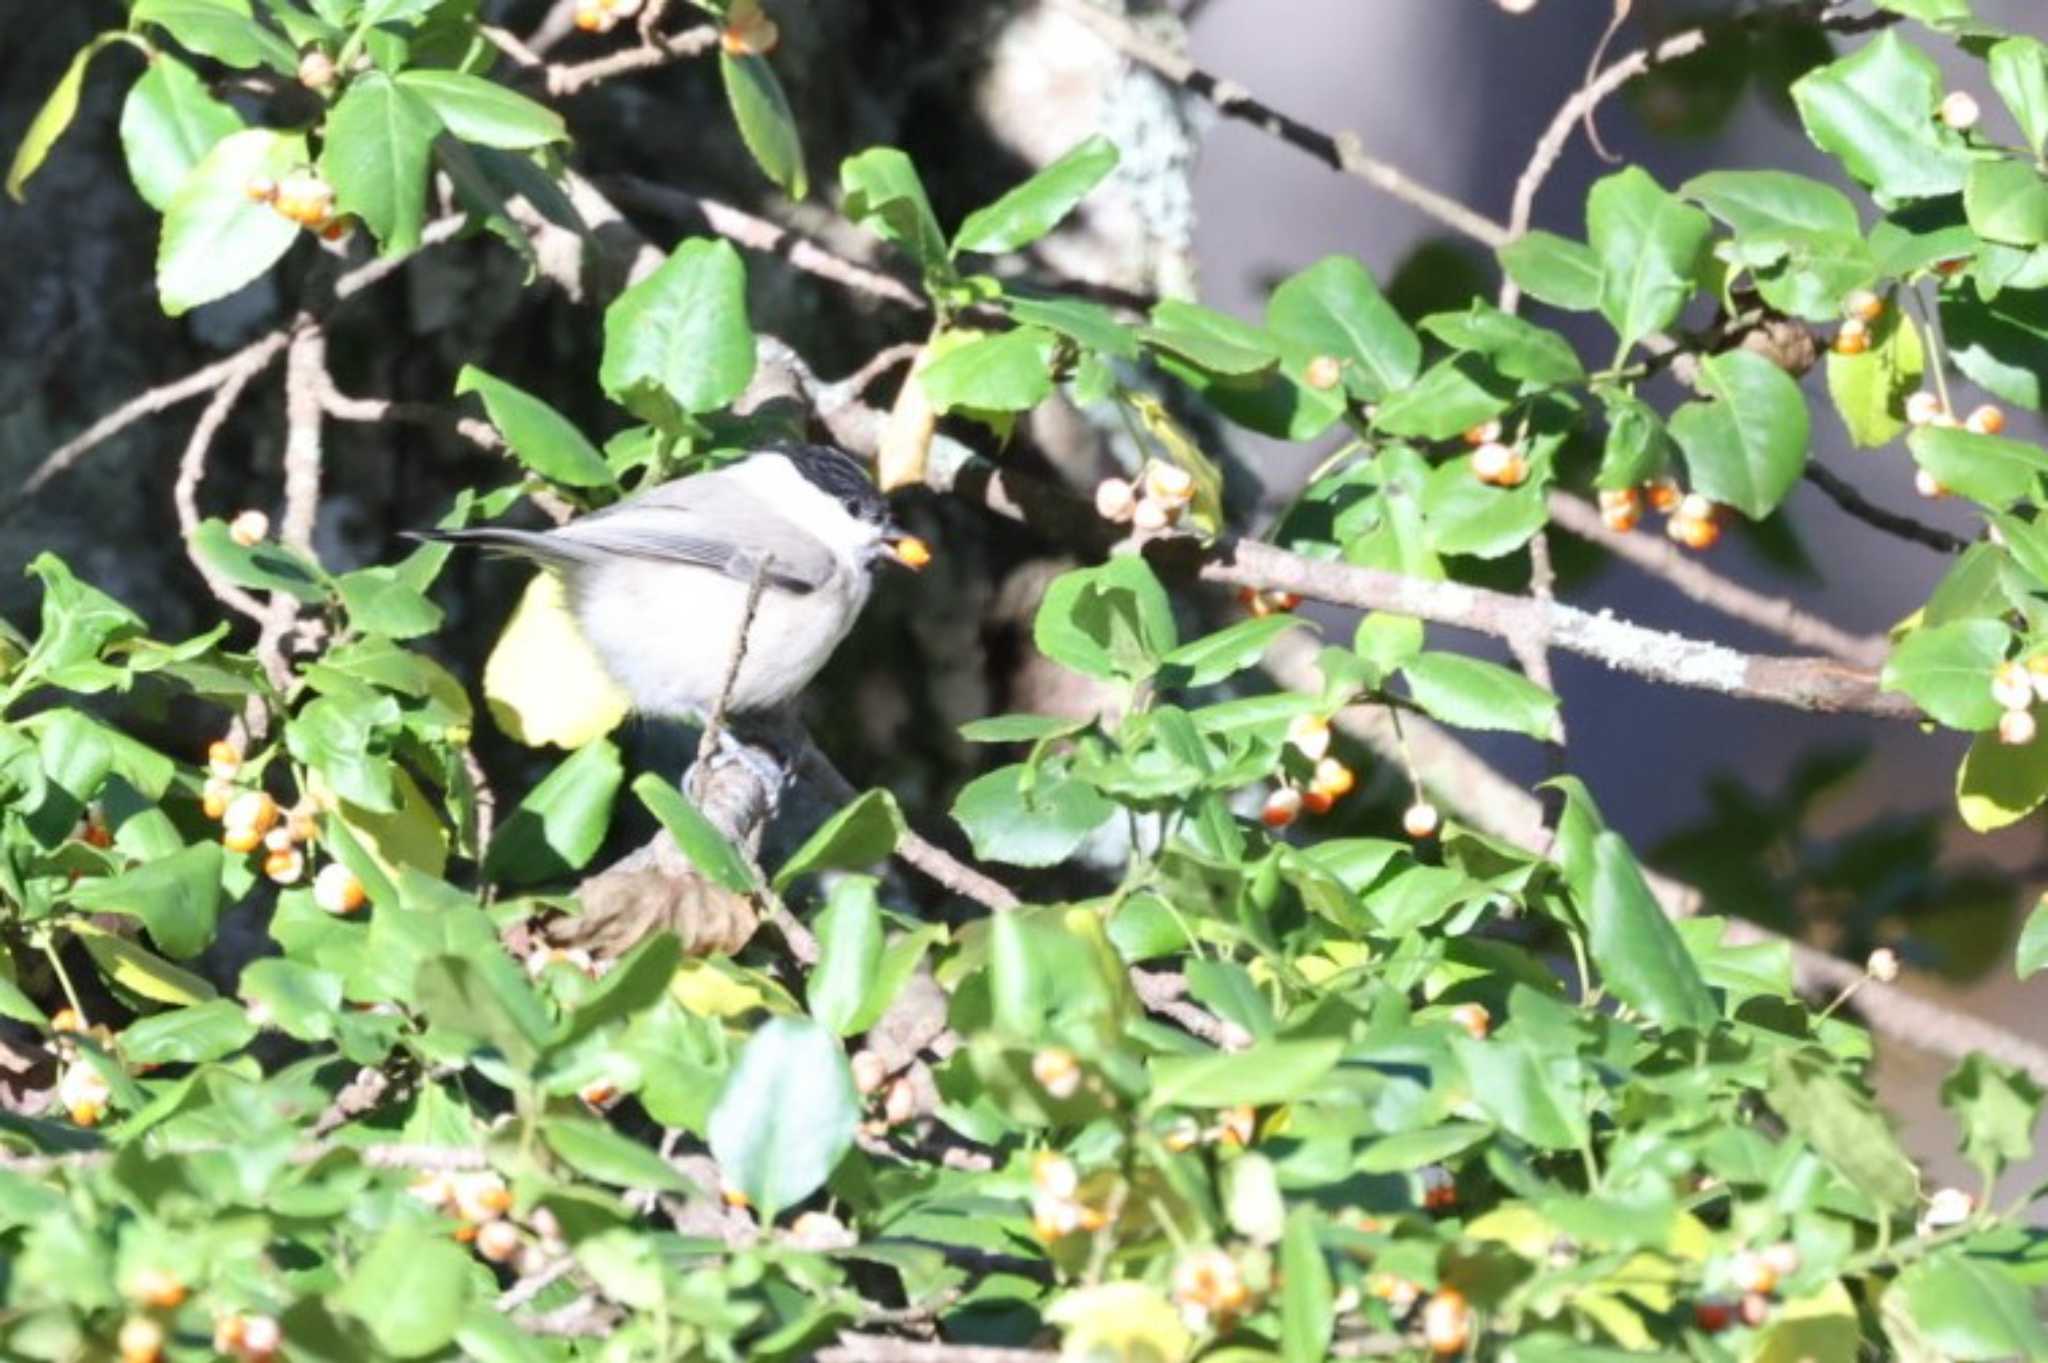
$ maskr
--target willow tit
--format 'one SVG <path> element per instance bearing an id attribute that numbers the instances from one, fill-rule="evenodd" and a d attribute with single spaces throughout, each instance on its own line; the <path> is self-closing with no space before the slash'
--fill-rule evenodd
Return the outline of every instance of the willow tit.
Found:
<path id="1" fill-rule="evenodd" d="M 917 569 L 930 558 L 925 545 L 896 526 L 886 500 L 854 457 L 835 447 L 793 444 L 762 449 L 718 470 L 666 483 L 545 533 L 494 528 L 429 532 L 422 538 L 477 545 L 534 559 L 563 578 L 572 615 L 607 670 L 641 713 L 678 718 L 704 717 L 718 701 L 755 573 L 764 584 L 727 706 L 735 714 L 772 710 L 802 691 L 850 630 L 871 591 L 873 569 L 885 557 Z"/>

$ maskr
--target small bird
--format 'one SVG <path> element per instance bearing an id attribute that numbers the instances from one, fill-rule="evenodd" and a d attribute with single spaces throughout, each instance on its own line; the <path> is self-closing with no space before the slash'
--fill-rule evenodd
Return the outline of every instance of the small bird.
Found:
<path id="1" fill-rule="evenodd" d="M 930 560 L 929 548 L 895 524 L 888 503 L 855 458 L 837 447 L 793 443 L 762 448 L 721 469 L 665 483 L 590 515 L 545 532 L 495 528 L 425 532 L 420 538 L 475 545 L 533 559 L 562 577 L 570 611 L 609 674 L 643 715 L 703 719 L 717 707 L 754 577 L 761 575 L 761 592 L 726 708 L 736 714 L 774 710 L 802 691 L 850 630 L 870 594 L 875 567 L 886 558 L 917 570 Z"/>

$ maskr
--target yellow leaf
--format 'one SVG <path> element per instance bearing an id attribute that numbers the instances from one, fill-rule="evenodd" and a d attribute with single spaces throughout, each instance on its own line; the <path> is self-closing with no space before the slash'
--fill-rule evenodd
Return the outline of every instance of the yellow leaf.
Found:
<path id="1" fill-rule="evenodd" d="M 1220 469 L 1168 412 L 1163 404 L 1149 394 L 1127 392 L 1125 399 L 1147 431 L 1165 451 L 1169 461 L 1190 473 L 1195 478 L 1195 491 L 1189 519 L 1200 529 L 1212 533 L 1221 528 L 1223 483 Z"/>
<path id="2" fill-rule="evenodd" d="M 391 813 L 373 811 L 331 796 L 314 772 L 308 772 L 308 782 L 317 804 L 342 818 L 378 865 L 395 879 L 407 865 L 438 880 L 445 873 L 450 832 L 413 779 L 402 767 L 394 767 L 394 788 L 398 810 Z"/>
<path id="3" fill-rule="evenodd" d="M 1058 1299 L 1045 1314 L 1048 1320 L 1064 1328 L 1061 1357 L 1074 1363 L 1112 1360 L 1116 1363 L 1176 1363 L 1187 1356 L 1195 1342 L 1170 1301 L 1156 1288 L 1136 1282 L 1116 1282 L 1069 1292 Z"/>
<path id="4" fill-rule="evenodd" d="M 670 985 L 670 993 L 684 1009 L 700 1016 L 719 1018 L 735 1017 L 761 1009 L 794 1013 L 801 1011 L 786 993 L 756 974 L 725 962 L 701 959 L 683 961 Z"/>
<path id="5" fill-rule="evenodd" d="M 1759 1335 L 1746 1363 L 1851 1363 L 1859 1357 L 1860 1330 L 1854 1301 L 1838 1280 L 1816 1294 L 1784 1302 L 1773 1313 L 1769 1324 Z"/>
<path id="6" fill-rule="evenodd" d="M 611 678 L 577 626 L 568 608 L 562 584 L 555 574 L 543 571 L 530 583 L 484 669 L 484 692 L 490 710 L 499 727 L 518 741 L 536 747 L 551 744 L 574 750 L 608 733 L 622 721 L 629 708 L 628 697 Z"/>

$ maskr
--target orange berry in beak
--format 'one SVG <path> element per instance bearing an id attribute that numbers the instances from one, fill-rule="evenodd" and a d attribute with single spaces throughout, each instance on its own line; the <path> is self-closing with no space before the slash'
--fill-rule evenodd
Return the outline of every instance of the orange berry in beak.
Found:
<path id="1" fill-rule="evenodd" d="M 897 562 L 914 571 L 921 570 L 931 562 L 933 555 L 928 543 L 915 536 L 905 535 L 890 541 L 888 548 L 889 555 Z"/>

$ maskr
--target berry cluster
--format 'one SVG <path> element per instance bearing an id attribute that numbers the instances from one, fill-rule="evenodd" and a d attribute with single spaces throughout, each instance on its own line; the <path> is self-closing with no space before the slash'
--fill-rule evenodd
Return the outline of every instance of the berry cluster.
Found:
<path id="1" fill-rule="evenodd" d="M 138 1269 L 126 1284 L 124 1294 L 138 1310 L 123 1322 L 115 1340 L 120 1363 L 160 1363 L 169 1335 L 161 1316 L 182 1307 L 189 1294 L 186 1285 L 173 1271 L 154 1265 Z M 284 1340 L 283 1330 L 275 1316 L 222 1310 L 214 1316 L 213 1351 L 242 1363 L 269 1363 L 279 1357 Z"/>
<path id="2" fill-rule="evenodd" d="M 1290 723 L 1286 741 L 1295 756 L 1291 760 L 1308 771 L 1306 779 L 1298 784 L 1291 780 L 1269 793 L 1261 812 L 1261 821 L 1276 832 L 1293 824 L 1304 811 L 1317 815 L 1325 814 L 1342 798 L 1356 788 L 1356 774 L 1330 751 L 1332 738 L 1329 720 L 1321 715 L 1301 715 Z"/>
<path id="3" fill-rule="evenodd" d="M 1529 464 L 1526 456 L 1517 445 L 1502 442 L 1502 425 L 1497 421 L 1490 421 L 1465 431 L 1463 439 L 1472 448 L 1471 469 L 1474 477 L 1481 483 L 1502 488 L 1519 487 L 1529 476 Z"/>
<path id="4" fill-rule="evenodd" d="M 1183 467 L 1154 459 L 1144 466 L 1136 483 L 1118 478 L 1105 479 L 1096 487 L 1095 508 L 1103 519 L 1116 524 L 1129 524 L 1140 534 L 1156 534 L 1178 523 L 1192 503 L 1196 488 L 1194 475 Z"/>
<path id="5" fill-rule="evenodd" d="M 281 216 L 321 236 L 325 241 L 340 242 L 352 231 L 349 218 L 335 215 L 335 190 L 325 180 L 310 170 L 294 171 L 280 181 L 260 176 L 246 184 L 245 191 L 251 201 L 267 204 Z"/>
<path id="6" fill-rule="evenodd" d="M 1685 493 L 1675 479 L 1666 476 L 1636 486 L 1598 491 L 1598 503 L 1604 525 L 1618 533 L 1627 533 L 1639 526 L 1646 507 L 1667 516 L 1666 533 L 1675 541 L 1696 551 L 1711 548 L 1721 536 L 1724 509 L 1699 493 Z"/>
<path id="7" fill-rule="evenodd" d="M 2024 661 L 2008 660 L 1994 668 L 1990 683 L 1991 696 L 2003 711 L 1998 726 L 1999 740 L 2007 745 L 2022 746 L 2033 741 L 2037 728 L 2032 709 L 2037 700 L 2048 700 L 2048 654 L 2038 654 Z"/>
<path id="8" fill-rule="evenodd" d="M 238 745 L 224 738 L 210 744 L 207 754 L 208 778 L 203 790 L 203 812 L 223 825 L 222 844 L 230 853 L 247 854 L 263 849 L 263 874 L 279 885 L 294 885 L 305 879 L 308 863 L 304 848 L 318 837 L 317 809 L 311 798 L 301 798 L 287 813 L 267 790 L 240 786 L 248 766 Z M 353 872 L 338 862 L 326 865 L 313 877 L 314 902 L 328 914 L 347 915 L 360 909 L 367 898 L 363 884 Z"/>
<path id="9" fill-rule="evenodd" d="M 1694 1304 L 1694 1323 L 1706 1333 L 1721 1333 L 1739 1322 L 1752 1329 L 1762 1325 L 1769 1317 L 1773 1297 L 1782 1281 L 1798 1272 L 1801 1261 L 1797 1249 L 1788 1242 L 1778 1242 L 1760 1251 L 1743 1251 L 1718 1268 L 1718 1275 L 1730 1290 L 1728 1294 L 1704 1297 Z"/>

